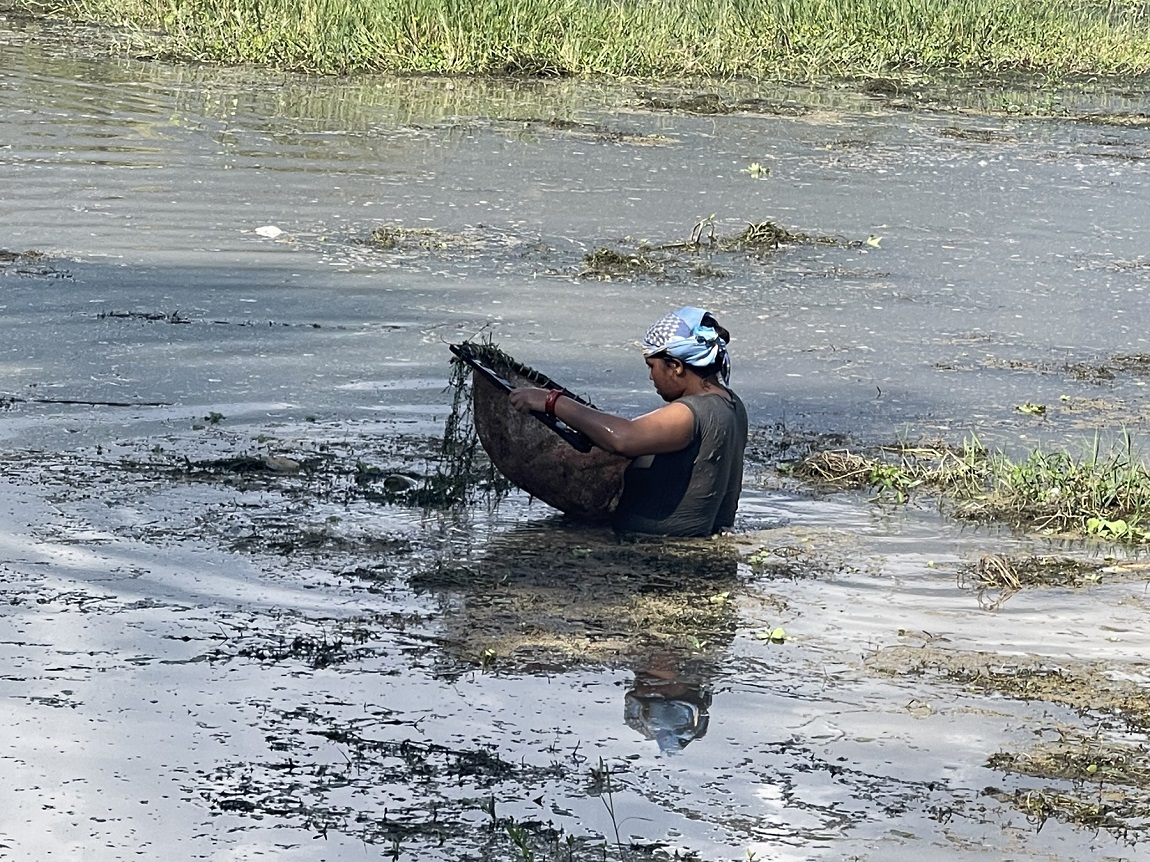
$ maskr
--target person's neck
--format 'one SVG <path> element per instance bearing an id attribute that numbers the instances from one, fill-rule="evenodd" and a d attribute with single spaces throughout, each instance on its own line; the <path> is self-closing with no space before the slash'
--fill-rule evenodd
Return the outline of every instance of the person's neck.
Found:
<path id="1" fill-rule="evenodd" d="M 702 377 L 698 375 L 691 374 L 686 386 L 684 394 L 694 395 L 698 395 L 715 393 L 726 394 L 728 390 L 721 382 L 718 375 L 712 375 L 708 377 Z"/>

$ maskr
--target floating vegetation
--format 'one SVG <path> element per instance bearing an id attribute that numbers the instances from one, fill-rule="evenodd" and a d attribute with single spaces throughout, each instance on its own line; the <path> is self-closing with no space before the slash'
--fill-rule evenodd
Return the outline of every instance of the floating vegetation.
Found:
<path id="1" fill-rule="evenodd" d="M 988 790 L 988 794 L 1017 807 L 1040 829 L 1051 818 L 1080 827 L 1105 830 L 1128 840 L 1132 829 L 1143 833 L 1150 824 L 1150 769 L 1147 765 L 1147 750 L 1144 744 L 1124 744 L 1069 731 L 1060 731 L 1058 740 L 1042 744 L 1026 752 L 995 752 L 986 764 L 993 769 L 1050 782 L 1060 782 L 1062 786 L 1048 785 L 1039 789 L 1018 789 L 1011 793 L 995 789 Z"/>
<path id="2" fill-rule="evenodd" d="M 650 249 L 645 248 L 633 253 L 619 252 L 602 246 L 584 256 L 582 269 L 579 273 L 579 277 L 584 278 L 592 277 L 601 279 L 624 278 L 643 275 L 665 276 L 667 272 L 667 261 L 654 260 Z"/>
<path id="3" fill-rule="evenodd" d="M 947 362 L 935 364 L 938 369 L 950 371 L 995 370 L 1018 371 L 1047 375 L 1065 375 L 1073 380 L 1102 383 L 1114 380 L 1121 372 L 1137 376 L 1150 376 L 1150 354 L 1128 354 L 1108 357 L 1104 362 L 1052 362 L 1043 360 L 987 358 L 968 364 L 951 363 Z M 1120 265 L 1112 264 L 1111 269 Z"/>
<path id="4" fill-rule="evenodd" d="M 640 93 L 637 99 L 637 105 L 648 110 L 698 114 L 703 115 L 720 115 L 736 113 L 750 113 L 766 115 L 795 117 L 804 115 L 810 112 L 810 108 L 795 103 L 774 101 L 757 98 L 746 98 L 727 101 L 714 91 L 700 93 Z"/>
<path id="5" fill-rule="evenodd" d="M 820 485 L 838 489 L 861 489 L 871 487 L 874 483 L 872 479 L 876 470 L 883 468 L 885 464 L 865 455 L 847 450 L 828 450 L 811 454 L 793 465 L 789 465 L 788 472 L 797 478 Z"/>
<path id="6" fill-rule="evenodd" d="M 794 581 L 855 571 L 854 567 L 842 560 L 836 561 L 814 554 L 808 549 L 791 545 L 760 548 L 747 556 L 746 560 L 751 570 L 757 577 L 768 580 L 790 580 Z"/>
<path id="7" fill-rule="evenodd" d="M 263 757 L 226 762 L 195 774 L 196 790 L 214 812 L 276 821 L 326 839 L 329 833 L 352 837 L 385 859 L 430 858 L 441 855 L 445 845 L 462 854 L 459 858 L 543 860 L 570 862 L 650 862 L 666 858 L 661 845 L 635 844 L 596 834 L 571 834 L 545 820 L 505 813 L 522 809 L 520 793 L 540 797 L 557 787 L 591 784 L 583 793 L 601 796 L 609 806 L 614 793 L 624 790 L 626 766 L 602 762 L 589 769 L 582 754 L 554 751 L 549 763 L 506 759 L 494 744 L 446 745 L 425 740 L 419 721 L 389 708 L 360 706 L 354 712 L 330 701 L 321 708 L 304 705 L 291 709 L 260 709 L 258 725 L 269 749 Z M 419 793 L 396 794 L 392 788 L 416 786 Z"/>
<path id="8" fill-rule="evenodd" d="M 71 279 L 72 275 L 69 271 L 58 269 L 49 262 L 47 255 L 34 249 L 21 252 L 0 249 L 0 275 L 11 275 L 27 277 L 39 277 Z"/>
<path id="9" fill-rule="evenodd" d="M 187 467 L 189 474 L 196 471 L 234 473 L 268 472 L 273 473 L 293 473 L 302 469 L 306 464 L 296 459 L 262 454 L 245 455 L 187 463 Z M 313 470 L 317 463 L 313 458 L 308 464 Z M 216 417 L 220 414 L 210 414 Z"/>
<path id="10" fill-rule="evenodd" d="M 794 477 L 827 489 L 856 490 L 871 488 L 884 498 L 892 496 L 899 502 L 906 502 L 910 491 L 917 488 L 944 489 L 969 489 L 979 483 L 986 471 L 986 454 L 974 441 L 960 449 L 943 444 L 904 445 L 881 447 L 856 452 L 848 449 L 836 449 L 814 452 L 795 462 L 783 465 L 784 470 Z"/>
<path id="11" fill-rule="evenodd" d="M 1099 737 L 1086 737 L 1064 731 L 1056 741 L 1041 745 L 1024 754 L 1001 752 L 992 755 L 988 762 L 989 767 L 1038 778 L 1053 779 L 1094 784 L 1118 784 L 1150 790 L 1150 753 L 1145 745 L 1118 744 Z"/>
<path id="12" fill-rule="evenodd" d="M 1111 358 L 1111 362 L 1123 371 L 1142 376 L 1150 376 L 1150 354 L 1132 354 L 1128 355 L 1119 355 Z"/>
<path id="13" fill-rule="evenodd" d="M 46 256 L 42 253 L 34 250 L 30 250 L 22 252 L 15 252 L 4 249 L 0 249 L 0 264 L 7 264 L 43 260 Z"/>
<path id="14" fill-rule="evenodd" d="M 1125 128 L 1135 128 L 1139 129 L 1150 128 L 1150 114 L 1142 113 L 1094 113 L 1077 116 L 1073 118 L 1080 122 L 1089 124 Z"/>
<path id="15" fill-rule="evenodd" d="M 174 324 L 187 324 L 192 322 L 189 318 L 181 314 L 178 310 L 170 312 L 154 312 L 116 311 L 101 311 L 96 315 L 96 319 L 113 319 L 140 320 L 152 322 L 159 321 Z"/>
<path id="16" fill-rule="evenodd" d="M 1054 789 L 1019 789 L 1009 793 L 989 787 L 986 795 L 1012 805 L 1025 815 L 1039 832 L 1050 818 L 1079 827 L 1094 830 L 1104 830 L 1129 841 L 1131 828 L 1145 829 L 1145 824 L 1129 822 L 1126 818 L 1145 820 L 1150 812 L 1144 799 L 1134 809 L 1122 793 L 1092 794 L 1090 798 Z"/>
<path id="17" fill-rule="evenodd" d="M 397 225 L 382 225 L 373 229 L 368 241 L 372 246 L 384 250 L 390 250 L 402 248 L 415 248 L 423 250 L 441 250 L 454 246 L 470 244 L 461 236 L 453 236 L 431 228 L 407 228 Z"/>
<path id="18" fill-rule="evenodd" d="M 665 145 L 671 140 L 663 135 L 626 132 L 610 128 L 601 124 L 583 122 L 558 117 L 545 120 L 514 121 L 519 125 L 526 125 L 542 128 L 554 134 L 565 137 L 602 143 L 657 145 Z"/>
<path id="19" fill-rule="evenodd" d="M 995 554 L 986 554 L 976 562 L 960 569 L 960 579 L 968 579 L 980 588 L 990 589 L 1016 590 L 1026 587 L 1082 587 L 1088 584 L 1097 584 L 1102 580 L 1101 570 L 1104 566 L 1085 561 L 1064 557 L 1039 555 L 1012 557 Z"/>
<path id="20" fill-rule="evenodd" d="M 980 143 L 1016 143 L 1018 140 L 1017 136 L 994 129 L 970 128 L 964 128 L 953 126 L 949 126 L 941 129 L 940 134 L 949 138 Z"/>
<path id="21" fill-rule="evenodd" d="M 867 660 L 868 667 L 881 674 L 896 677 L 928 677 L 959 687 L 966 693 L 979 696 L 994 695 L 1027 701 L 1041 701 L 1061 705 L 1095 721 L 1103 728 L 1126 732 L 1142 732 L 1150 728 L 1150 691 L 1134 682 L 1116 677 L 1105 663 L 1059 662 L 1038 658 L 1011 660 L 994 653 L 941 650 L 928 647 L 895 646 L 880 650 Z"/>
<path id="22" fill-rule="evenodd" d="M 772 221 L 749 223 L 737 234 L 721 235 L 717 233 L 713 217 L 696 222 L 687 240 L 654 245 L 644 242 L 631 249 L 598 248 L 584 256 L 578 277 L 608 280 L 641 276 L 670 280 L 677 272 L 697 277 L 723 277 L 723 272 L 712 260 L 715 256 L 738 254 L 756 256 L 770 255 L 788 246 L 801 245 L 825 245 L 852 248 L 861 248 L 866 241 L 849 241 L 839 237 L 792 231 Z"/>
<path id="23" fill-rule="evenodd" d="M 755 224 L 750 224 L 739 234 L 718 241 L 719 246 L 725 250 L 776 250 L 784 245 L 807 244 L 840 245 L 850 245 L 839 238 L 828 236 L 820 236 L 791 231 L 771 221 L 767 221 Z"/>
<path id="24" fill-rule="evenodd" d="M 271 320 L 257 321 L 249 319 L 233 320 L 193 318 L 178 310 L 169 312 L 157 311 L 127 311 L 107 310 L 99 312 L 94 316 L 96 320 L 121 320 L 151 322 L 159 322 L 171 324 L 207 324 L 215 326 L 264 327 L 320 330 L 324 328 L 324 324 L 316 323 L 299 323 L 279 322 Z M 391 324 L 374 324 L 370 327 L 391 330 L 401 329 L 401 325 Z M 337 330 L 345 330 L 349 328 L 346 324 L 332 327 Z"/>
<path id="25" fill-rule="evenodd" d="M 157 444 L 148 457 L 125 457 L 113 462 L 94 462 L 92 466 L 138 475 L 143 479 L 221 484 L 240 490 L 276 490 L 290 499 L 306 498 L 348 505 L 356 500 L 425 509 L 446 509 L 507 491 L 507 483 L 496 473 L 478 446 L 470 421 L 469 391 L 464 382 L 455 388 L 459 398 L 447 420 L 443 439 L 398 436 L 379 441 L 379 446 L 368 450 L 347 447 L 344 442 L 293 447 L 283 446 L 274 451 L 251 451 L 199 459 L 167 453 Z M 233 548 L 266 547 L 276 551 L 331 548 L 348 543 L 334 529 L 313 529 L 303 523 L 278 522 L 251 526 L 251 537 L 234 539 Z M 243 445 L 219 429 L 211 439 L 224 446 Z M 224 416 L 210 412 L 196 428 L 219 425 Z M 61 479 L 69 478 L 69 471 L 61 471 Z M 270 441 L 256 445 L 270 447 Z"/>
<path id="26" fill-rule="evenodd" d="M 986 610 L 996 610 L 1021 589 L 1029 587 L 1059 587 L 1080 588 L 1088 585 L 1101 583 L 1105 566 L 1086 561 L 1063 557 L 1034 555 L 1013 557 L 997 554 L 985 554 L 975 563 L 962 566 L 959 570 L 959 583 L 973 585 L 978 591 L 979 605 Z"/>
<path id="27" fill-rule="evenodd" d="M 761 464 L 792 465 L 814 454 L 844 447 L 851 442 L 847 435 L 836 432 L 807 432 L 787 427 L 785 423 L 776 423 L 771 426 L 751 429 L 748 437 L 747 460 Z"/>
<path id="28" fill-rule="evenodd" d="M 912 491 L 927 491 L 949 500 L 957 517 L 980 522 L 998 522 L 1049 533 L 1086 535 L 1139 544 L 1150 542 L 1150 469 L 1134 452 L 1129 437 L 1123 445 L 1104 455 L 1096 441 L 1093 451 L 1078 459 L 1064 452 L 1031 451 L 1023 460 L 1014 460 L 1003 453 L 989 453 L 974 440 L 967 441 L 961 449 L 944 445 L 901 445 L 877 447 L 861 451 L 833 450 L 817 452 L 784 466 L 786 473 L 827 489 L 875 489 L 878 499 L 906 503 Z"/>
<path id="29" fill-rule="evenodd" d="M 410 582 L 417 591 L 448 592 L 465 596 L 464 611 L 447 623 L 439 642 L 466 665 L 497 666 L 505 670 L 558 669 L 591 663 L 628 664 L 650 654 L 668 652 L 700 660 L 729 643 L 738 625 L 740 555 L 734 543 L 716 540 L 621 539 L 602 527 L 548 531 L 548 542 L 540 544 L 538 529 L 526 528 L 501 535 L 478 557 L 449 560 L 412 576 Z"/>
<path id="30" fill-rule="evenodd" d="M 132 408 L 161 406 L 171 406 L 171 402 L 114 401 L 86 399 L 26 397 L 0 394 L 0 409 L 11 409 L 15 404 L 22 403 L 64 404 L 75 405 L 122 407 Z"/>
<path id="31" fill-rule="evenodd" d="M 341 247 L 342 254 L 369 260 L 377 260 L 376 255 L 386 255 L 389 260 L 403 261 L 433 257 L 447 259 L 453 256 L 459 259 L 472 260 L 476 254 L 497 254 L 502 252 L 513 251 L 520 255 L 526 252 L 541 250 L 537 238 L 495 229 L 483 224 L 467 226 L 453 232 L 431 227 L 408 227 L 401 224 L 386 223 L 377 225 L 366 234 L 353 234 L 347 241 L 352 248 Z M 326 242 L 320 244 L 326 253 L 330 253 L 331 247 Z"/>
<path id="32" fill-rule="evenodd" d="M 646 278 L 665 281 L 680 278 L 725 278 L 724 260 L 764 259 L 788 247 L 818 245 L 852 249 L 879 248 L 878 237 L 855 241 L 838 236 L 792 230 L 770 220 L 747 223 L 731 235 L 718 232 L 713 215 L 695 223 L 686 239 L 664 242 L 622 240 L 615 246 L 596 246 L 582 256 L 576 277 L 608 280 Z M 517 261 L 530 256 L 541 258 L 548 271 L 562 271 L 553 262 L 557 252 L 536 238 L 496 231 L 481 225 L 452 233 L 428 227 L 410 228 L 394 224 L 377 225 L 368 236 L 353 238 L 351 244 L 375 253 L 385 253 L 397 261 L 457 256 L 470 261 L 477 254 L 515 251 Z M 604 134 L 597 126 L 556 119 L 547 123 L 547 127 L 570 130 L 589 137 Z M 616 132 L 612 140 L 634 142 L 634 138 Z"/>

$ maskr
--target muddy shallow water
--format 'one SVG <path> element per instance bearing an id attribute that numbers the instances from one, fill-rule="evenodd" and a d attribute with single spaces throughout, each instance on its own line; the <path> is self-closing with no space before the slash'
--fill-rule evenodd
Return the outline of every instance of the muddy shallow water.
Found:
<path id="1" fill-rule="evenodd" d="M 444 80 L 321 80 L 78 56 L 10 20 L 0 28 L 0 249 L 0 656 L 0 706 L 9 729 L 0 748 L 0 859 L 122 859 L 166 852 L 206 859 L 494 858 L 907 859 L 1137 859 L 1143 854 L 1150 781 L 1136 767 L 1146 743 L 1147 572 L 1142 559 L 1109 545 L 1068 543 L 951 523 L 927 501 L 893 508 L 857 495 L 820 496 L 782 480 L 773 467 L 790 442 L 833 432 L 858 443 L 968 435 L 1009 448 L 1070 444 L 1146 428 L 1145 224 L 1150 140 L 1140 93 L 984 89 L 915 101 L 866 88 L 710 88 L 711 98 L 658 86 Z M 706 543 L 620 542 L 608 532 L 569 524 L 518 495 L 445 513 L 395 503 L 388 482 L 423 482 L 450 404 L 446 342 L 484 332 L 518 357 L 620 412 L 654 407 L 634 342 L 667 307 L 690 302 L 709 306 L 734 332 L 734 376 L 761 441 L 735 537 Z M 979 584 L 976 563 L 990 554 L 1060 566 L 1074 576 L 1011 592 Z M 734 242 L 747 225 L 772 221 L 790 233 L 777 247 Z M 1027 115 L 1062 99 L 1059 118 Z"/>

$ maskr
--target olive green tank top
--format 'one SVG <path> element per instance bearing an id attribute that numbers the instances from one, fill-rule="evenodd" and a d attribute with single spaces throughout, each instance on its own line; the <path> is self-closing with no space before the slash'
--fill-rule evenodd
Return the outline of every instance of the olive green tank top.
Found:
<path id="1" fill-rule="evenodd" d="M 748 430 L 746 408 L 736 394 L 728 390 L 730 398 L 721 393 L 682 396 L 676 403 L 684 403 L 694 415 L 694 433 L 691 444 L 677 452 L 636 458 L 626 470 L 621 500 L 611 518 L 616 530 L 670 536 L 707 536 L 732 526 L 741 492 L 744 454 Z"/>

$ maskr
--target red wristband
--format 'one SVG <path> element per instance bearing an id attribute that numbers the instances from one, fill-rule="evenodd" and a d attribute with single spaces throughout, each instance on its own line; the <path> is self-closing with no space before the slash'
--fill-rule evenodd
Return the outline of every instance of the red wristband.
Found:
<path id="1" fill-rule="evenodd" d="M 564 393 L 560 390 L 556 389 L 551 389 L 548 393 L 545 402 L 545 413 L 550 416 L 555 416 L 555 405 L 559 398 L 563 396 Z"/>

